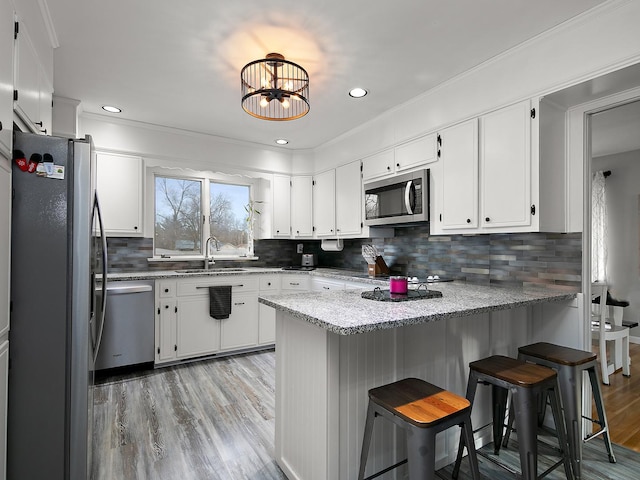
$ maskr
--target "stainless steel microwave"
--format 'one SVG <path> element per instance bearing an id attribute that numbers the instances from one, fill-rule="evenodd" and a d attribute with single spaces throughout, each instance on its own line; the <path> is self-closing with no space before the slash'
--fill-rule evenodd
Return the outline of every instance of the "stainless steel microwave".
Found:
<path id="1" fill-rule="evenodd" d="M 418 222 L 424 222 L 429 220 L 429 169 L 425 169 L 376 181 L 364 183 L 365 219 L 365 225 L 371 226 L 382 225 L 397 225 Z"/>

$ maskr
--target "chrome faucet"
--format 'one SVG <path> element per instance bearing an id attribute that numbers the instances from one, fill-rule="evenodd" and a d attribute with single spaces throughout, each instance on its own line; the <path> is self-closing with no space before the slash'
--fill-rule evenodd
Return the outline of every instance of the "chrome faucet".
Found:
<path id="1" fill-rule="evenodd" d="M 217 238 L 216 237 L 212 235 L 206 241 L 205 245 L 204 268 L 206 270 L 208 270 L 210 264 L 215 264 L 215 262 L 212 257 L 210 260 L 209 256 L 210 248 L 210 243 L 212 239 L 215 243 L 216 252 L 220 250 L 219 242 Z"/>

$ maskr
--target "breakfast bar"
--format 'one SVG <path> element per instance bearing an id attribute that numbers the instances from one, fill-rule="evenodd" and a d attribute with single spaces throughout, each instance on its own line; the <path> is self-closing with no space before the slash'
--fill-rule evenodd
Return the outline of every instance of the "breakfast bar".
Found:
<path id="1" fill-rule="evenodd" d="M 362 291 L 352 290 L 261 296 L 259 302 L 276 309 L 276 393 L 275 458 L 290 480 L 356 479 L 366 412 L 368 389 L 408 377 L 417 377 L 463 396 L 465 392 L 469 362 L 492 354 L 517 355 L 517 347 L 533 340 L 553 340 L 553 334 L 573 327 L 562 324 L 576 319 L 575 293 L 535 287 L 530 288 L 491 287 L 452 282 L 429 285 L 428 289 L 442 292 L 442 298 L 423 298 L 407 301 L 380 301 L 362 297 Z M 387 422 L 378 422 L 375 427 L 366 475 L 371 474 L 404 458 L 401 433 Z M 457 448 L 458 432 L 454 429 L 439 435 L 436 463 L 438 469 L 454 461 Z M 490 415 L 490 395 L 478 394 L 472 419 L 474 426 L 487 424 Z M 479 445 L 489 442 L 488 432 L 476 437 Z"/>

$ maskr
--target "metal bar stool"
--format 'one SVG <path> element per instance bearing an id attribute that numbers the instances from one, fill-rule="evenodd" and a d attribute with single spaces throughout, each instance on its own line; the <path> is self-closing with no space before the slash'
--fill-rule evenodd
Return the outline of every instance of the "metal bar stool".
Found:
<path id="1" fill-rule="evenodd" d="M 517 431 L 519 452 L 522 473 L 519 479 L 534 480 L 543 477 L 562 464 L 568 479 L 573 478 L 560 399 L 556 371 L 546 367 L 503 356 L 492 356 L 469 364 L 470 370 L 466 398 L 473 404 L 478 383 L 492 386 L 494 455 L 498 455 L 503 438 L 505 416 L 508 393 L 511 393 Z M 537 472 L 538 464 L 538 450 L 537 429 L 538 425 L 537 402 L 547 393 L 550 399 L 562 458 L 539 476 Z M 454 479 L 458 477 L 463 447 L 471 442 L 461 436 L 458 454 L 452 473 Z M 515 471 L 491 457 L 478 451 L 479 454 L 518 476 Z"/>
<path id="2" fill-rule="evenodd" d="M 462 429 L 462 434 L 470 446 L 468 453 L 473 480 L 480 480 L 476 454 L 473 442 L 473 433 L 470 416 L 471 404 L 464 398 L 422 380 L 414 378 L 409 378 L 369 390 L 369 400 L 362 447 L 358 480 L 367 480 L 375 478 L 403 464 L 408 463 L 409 478 L 413 480 L 432 480 L 436 478 L 435 465 L 435 440 L 436 434 L 458 424 Z M 389 420 L 406 431 L 408 458 L 364 479 L 365 468 L 373 429 L 374 421 L 377 416 L 381 416 Z"/>
<path id="3" fill-rule="evenodd" d="M 602 398 L 601 387 L 597 372 L 599 367 L 597 355 L 589 352 L 548 343 L 542 342 L 520 347 L 518 358 L 522 360 L 549 367 L 557 371 L 559 382 L 567 433 L 575 476 L 579 480 L 581 476 L 582 444 L 601 434 L 604 440 L 610 463 L 616 463 L 609 435 L 608 424 Z M 583 415 L 582 408 L 582 400 L 583 374 L 586 370 L 589 376 L 598 418 L 594 419 Z M 600 426 L 599 430 L 585 438 L 582 431 L 582 418 Z M 507 434 L 505 442 L 509 439 Z"/>

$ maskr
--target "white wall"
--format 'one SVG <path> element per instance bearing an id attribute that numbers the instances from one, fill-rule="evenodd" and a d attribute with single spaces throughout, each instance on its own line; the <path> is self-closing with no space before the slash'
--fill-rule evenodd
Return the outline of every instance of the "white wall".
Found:
<path id="1" fill-rule="evenodd" d="M 607 272 L 611 287 L 611 293 L 614 298 L 630 301 L 630 305 L 624 310 L 624 319 L 639 321 L 640 316 L 640 150 L 615 155 L 593 158 L 593 171 L 604 170 L 611 170 L 611 175 L 606 180 L 607 210 L 608 222 L 607 226 L 609 235 Z M 640 326 L 630 332 L 635 336 L 640 336 Z"/>
<path id="2" fill-rule="evenodd" d="M 341 164 L 370 155 L 385 148 L 463 120 L 524 99 L 553 92 L 605 73 L 640 61 L 640 35 L 636 34 L 640 18 L 640 2 L 632 0 L 611 1 L 590 14 L 586 14 L 503 54 L 465 73 L 409 102 L 326 144 L 316 151 L 316 169 Z"/>

